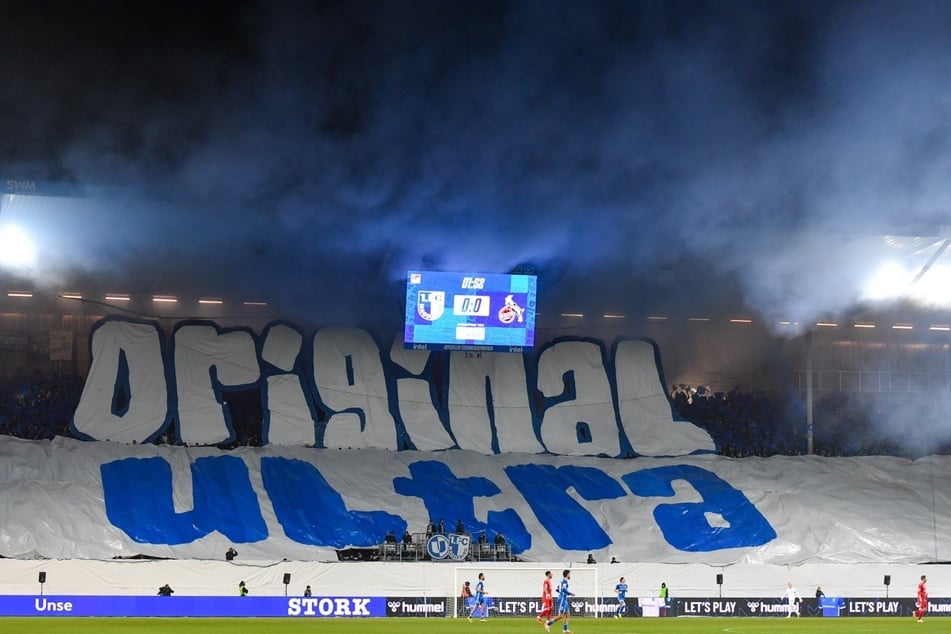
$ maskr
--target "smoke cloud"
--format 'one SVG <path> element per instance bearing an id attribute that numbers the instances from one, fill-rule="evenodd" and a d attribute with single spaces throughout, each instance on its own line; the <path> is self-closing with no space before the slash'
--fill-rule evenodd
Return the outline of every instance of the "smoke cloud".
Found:
<path id="1" fill-rule="evenodd" d="M 400 329 L 404 272 L 410 268 L 503 272 L 524 264 L 538 270 L 541 311 L 748 313 L 769 324 L 855 313 L 880 297 L 881 265 L 893 266 L 892 290 L 949 288 L 943 257 L 913 286 L 912 282 L 948 236 L 951 159 L 951 5 L 925 0 L 910 5 L 897 2 L 829 3 L 775 2 L 356 2 L 334 3 L 235 2 L 37 3 L 10 9 L 0 28 L 11 54 L 2 58 L 2 159 L 9 176 L 105 188 L 88 199 L 4 196 L 0 222 L 20 222 L 36 239 L 37 261 L 28 272 L 38 284 L 268 299 L 285 316 L 304 324 L 338 322 Z"/>
<path id="2" fill-rule="evenodd" d="M 2 62 L 7 77 L 4 163 L 13 176 L 121 186 L 125 195 L 95 204 L 64 201 L 25 213 L 39 235 L 42 275 L 57 281 L 105 277 L 111 285 L 215 293 L 240 290 L 303 314 L 370 314 L 395 321 L 407 267 L 503 272 L 529 262 L 541 273 L 543 309 L 635 310 L 690 303 L 710 311 L 727 294 L 770 322 L 835 314 L 862 300 L 865 283 L 888 252 L 882 234 L 931 236 L 934 242 L 905 262 L 911 276 L 938 246 L 948 205 L 949 31 L 950 8 L 941 2 L 816 5 L 812 3 L 494 2 L 457 6 L 434 2 L 284 4 L 206 2 L 174 7 L 146 2 L 131 16 L 123 5 L 19 7 L 1 27 L 18 52 Z M 19 206 L 5 200 L 2 221 L 14 218 Z"/>

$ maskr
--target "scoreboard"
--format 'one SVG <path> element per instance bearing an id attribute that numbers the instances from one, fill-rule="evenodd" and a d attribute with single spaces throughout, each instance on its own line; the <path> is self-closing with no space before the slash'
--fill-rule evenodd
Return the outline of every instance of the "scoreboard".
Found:
<path id="1" fill-rule="evenodd" d="M 404 343 L 406 348 L 428 350 L 466 350 L 520 352 L 534 345 L 537 279 L 535 275 L 523 275 L 418 271 L 409 271 L 407 277 Z"/>

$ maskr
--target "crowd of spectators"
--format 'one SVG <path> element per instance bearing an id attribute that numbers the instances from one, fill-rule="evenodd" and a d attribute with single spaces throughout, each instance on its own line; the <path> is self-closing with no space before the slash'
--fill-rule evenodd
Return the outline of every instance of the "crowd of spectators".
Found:
<path id="1" fill-rule="evenodd" d="M 721 454 L 736 458 L 776 455 L 794 455 L 806 453 L 807 445 L 804 408 L 796 408 L 796 403 L 769 397 L 765 393 L 743 391 L 736 387 L 728 393 L 710 391 L 702 387 L 696 389 L 682 385 L 672 388 L 673 404 L 678 417 L 696 424 L 711 434 Z"/>
<path id="2" fill-rule="evenodd" d="M 852 392 L 824 392 L 816 397 L 813 406 L 813 454 L 823 456 L 865 456 L 878 455 L 915 458 L 930 454 L 951 454 L 951 427 L 945 431 L 928 421 L 943 420 L 936 407 L 928 407 L 939 402 L 933 394 L 920 394 L 915 402 L 890 401 L 881 394 L 867 394 Z M 737 458 L 779 455 L 804 455 L 809 453 L 806 404 L 803 395 L 796 390 L 775 394 L 741 390 L 738 386 L 728 392 L 713 392 L 708 389 L 678 385 L 671 388 L 671 395 L 676 417 L 692 422 L 710 433 L 721 455 Z M 921 415 L 930 409 L 931 415 Z"/>
<path id="3" fill-rule="evenodd" d="M 675 417 L 694 423 L 710 433 L 721 455 L 737 458 L 778 455 L 802 455 L 808 453 L 805 397 L 795 388 L 779 395 L 738 388 L 725 392 L 714 392 L 703 387 L 676 385 L 670 391 Z M 951 454 L 951 434 L 946 438 L 932 432 L 928 445 L 913 444 L 909 438 L 920 438 L 921 434 L 907 434 L 895 427 L 893 416 L 888 427 L 881 423 L 896 405 L 862 393 L 826 392 L 816 396 L 813 408 L 813 454 L 827 456 L 887 455 L 914 458 L 928 453 Z M 83 389 L 82 377 L 37 373 L 25 378 L 0 379 L 0 434 L 27 439 L 51 439 L 56 436 L 71 436 L 70 423 Z M 261 445 L 262 402 L 257 390 L 228 393 L 227 401 L 237 439 L 222 448 Z M 935 410 L 923 412 L 920 405 L 908 412 L 908 425 L 914 427 L 938 414 Z M 170 429 L 155 441 L 161 444 L 178 444 L 174 431 Z"/>
<path id="4" fill-rule="evenodd" d="M 28 377 L 7 379 L 0 382 L 0 434 L 29 439 L 51 439 L 56 436 L 70 436 L 69 425 L 81 395 L 83 386 L 83 377 L 36 373 Z"/>

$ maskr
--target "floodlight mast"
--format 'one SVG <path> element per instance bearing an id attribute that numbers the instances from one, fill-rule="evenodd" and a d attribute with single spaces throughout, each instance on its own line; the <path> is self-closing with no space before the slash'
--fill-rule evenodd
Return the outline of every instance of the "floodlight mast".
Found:
<path id="1" fill-rule="evenodd" d="M 813 348 L 812 330 L 808 330 L 805 334 L 806 340 L 806 413 L 807 435 L 807 455 L 813 455 L 814 451 L 814 431 L 813 427 L 814 423 L 813 414 L 813 374 L 812 370 Z"/>
<path id="2" fill-rule="evenodd" d="M 911 286 L 918 282 L 947 249 L 951 242 L 951 238 L 946 238 L 941 245 L 912 280 L 908 286 Z"/>

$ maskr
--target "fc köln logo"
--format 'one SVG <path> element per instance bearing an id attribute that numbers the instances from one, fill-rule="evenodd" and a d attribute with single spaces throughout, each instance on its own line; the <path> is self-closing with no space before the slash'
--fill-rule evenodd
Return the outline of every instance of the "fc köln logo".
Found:
<path id="1" fill-rule="evenodd" d="M 503 324 L 510 324 L 516 320 L 521 324 L 523 321 L 523 316 L 525 308 L 520 306 L 514 299 L 512 295 L 507 295 L 505 299 L 505 305 L 499 310 L 498 317 Z"/>

